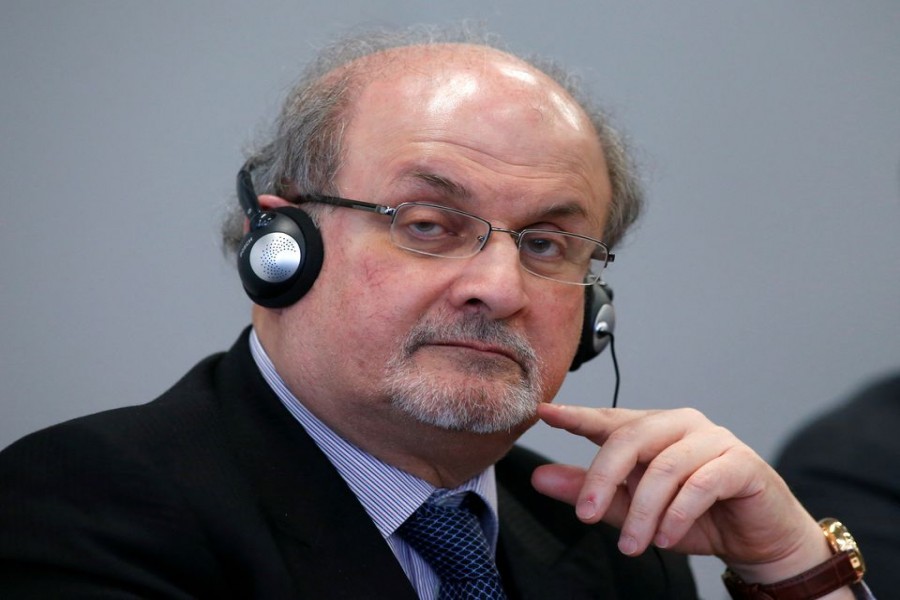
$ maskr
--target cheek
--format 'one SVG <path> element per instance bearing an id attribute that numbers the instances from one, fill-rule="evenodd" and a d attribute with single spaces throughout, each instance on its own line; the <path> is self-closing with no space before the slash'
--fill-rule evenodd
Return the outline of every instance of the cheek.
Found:
<path id="1" fill-rule="evenodd" d="M 583 293 L 569 295 L 551 305 L 539 307 L 538 310 L 544 318 L 544 328 L 555 342 L 550 346 L 557 349 L 560 353 L 568 355 L 573 354 L 578 343 L 584 319 L 584 298 Z"/>
<path id="2" fill-rule="evenodd" d="M 548 387 L 548 391 L 555 391 L 562 383 L 567 374 L 580 339 L 581 332 L 583 325 L 583 300 L 577 298 L 577 301 L 562 302 L 539 308 L 541 322 L 539 338 L 535 341 L 539 348 L 544 348 L 541 357 L 544 362 L 544 370 L 545 382 Z"/>
<path id="3" fill-rule="evenodd" d="M 414 285 L 395 261 L 386 260 L 373 254 L 368 254 L 355 262 L 353 272 L 347 273 L 349 286 L 354 290 L 354 296 L 349 303 L 367 319 L 377 319 L 381 321 L 392 320 L 407 310 L 403 302 L 408 302 L 412 294 L 410 285 Z"/>
<path id="4" fill-rule="evenodd" d="M 357 320 L 370 317 L 384 307 L 378 300 L 390 296 L 393 272 L 391 260 L 386 260 L 384 244 L 368 230 L 341 213 L 334 213 L 328 217 L 330 221 L 323 231 L 325 247 L 325 260 L 320 278 L 323 287 L 327 289 L 328 300 L 347 314 L 349 319 Z"/>
<path id="5" fill-rule="evenodd" d="M 352 319 L 360 330 L 365 332 L 365 339 L 359 341 L 370 351 L 385 356 L 401 342 L 422 315 L 426 313 L 434 300 L 429 282 L 422 272 L 410 268 L 402 262 L 392 258 L 389 251 L 374 250 L 360 255 L 353 261 L 343 261 L 344 265 L 352 265 L 349 271 L 331 274 L 341 279 L 340 285 L 343 289 L 341 296 L 342 310 L 353 315 Z"/>
<path id="6" fill-rule="evenodd" d="M 361 260 L 357 261 L 358 266 L 355 274 L 360 286 L 364 286 L 371 293 L 381 296 L 388 296 L 396 288 L 401 275 L 397 262 L 384 259 L 383 252 L 377 257 L 370 253 L 363 256 Z"/>

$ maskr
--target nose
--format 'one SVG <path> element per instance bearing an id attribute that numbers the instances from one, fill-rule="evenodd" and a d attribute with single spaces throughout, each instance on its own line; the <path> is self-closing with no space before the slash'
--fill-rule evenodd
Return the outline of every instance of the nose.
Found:
<path id="1" fill-rule="evenodd" d="M 477 310 L 494 319 L 510 318 L 528 305 L 528 297 L 524 287 L 525 277 L 530 276 L 522 269 L 516 239 L 496 229 L 480 252 L 465 261 L 461 270 L 451 286 L 451 298 L 454 305 L 466 310 Z"/>

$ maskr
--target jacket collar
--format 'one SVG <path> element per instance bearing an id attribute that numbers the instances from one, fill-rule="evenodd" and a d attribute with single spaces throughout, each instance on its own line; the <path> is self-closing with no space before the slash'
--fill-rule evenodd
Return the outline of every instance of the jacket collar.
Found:
<path id="1" fill-rule="evenodd" d="M 220 364 L 216 373 L 216 384 L 222 403 L 224 421 L 233 454 L 258 496 L 259 508 L 269 525 L 295 582 L 299 597 L 416 599 L 415 593 L 394 555 L 354 495 L 313 441 L 289 414 L 262 378 L 249 352 L 248 335 L 246 330 Z"/>

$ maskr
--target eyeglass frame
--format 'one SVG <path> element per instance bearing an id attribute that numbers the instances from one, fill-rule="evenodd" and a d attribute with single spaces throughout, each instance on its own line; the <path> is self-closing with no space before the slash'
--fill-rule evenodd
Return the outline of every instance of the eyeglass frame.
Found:
<path id="1" fill-rule="evenodd" d="M 609 263 L 615 261 L 615 254 L 611 252 L 606 244 L 588 236 L 566 231 L 527 228 L 520 230 L 498 227 L 482 217 L 454 208 L 426 202 L 402 202 L 395 207 L 334 196 L 317 194 L 305 194 L 298 199 L 298 204 L 315 203 L 370 212 L 390 217 L 392 227 L 398 210 L 405 206 L 423 206 L 451 212 L 483 222 L 488 228 L 487 234 L 483 236 L 480 245 L 472 254 L 456 257 L 429 253 L 397 244 L 392 238 L 392 243 L 399 248 L 413 253 L 440 258 L 472 258 L 484 249 L 494 231 L 509 233 L 515 242 L 517 249 L 521 251 L 521 239 L 524 234 L 533 232 L 555 234 L 562 234 L 591 242 L 603 248 L 606 255 L 605 260 L 597 273 L 587 272 L 584 281 L 579 282 L 558 280 L 531 270 L 522 262 L 521 256 L 519 262 L 525 271 L 541 278 L 567 285 L 589 286 L 598 283 L 603 283 L 602 273 Z"/>

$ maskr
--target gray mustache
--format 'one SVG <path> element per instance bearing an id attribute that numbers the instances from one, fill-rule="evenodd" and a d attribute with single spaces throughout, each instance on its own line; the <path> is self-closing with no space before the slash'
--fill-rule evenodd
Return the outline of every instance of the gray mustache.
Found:
<path id="1" fill-rule="evenodd" d="M 500 347 L 514 356 L 517 362 L 530 372 L 537 364 L 537 354 L 527 340 L 522 336 L 512 331 L 503 322 L 489 319 L 483 316 L 475 315 L 449 322 L 445 321 L 425 320 L 416 325 L 410 333 L 404 345 L 405 352 L 408 357 L 424 345 L 438 343 L 475 341 Z"/>

